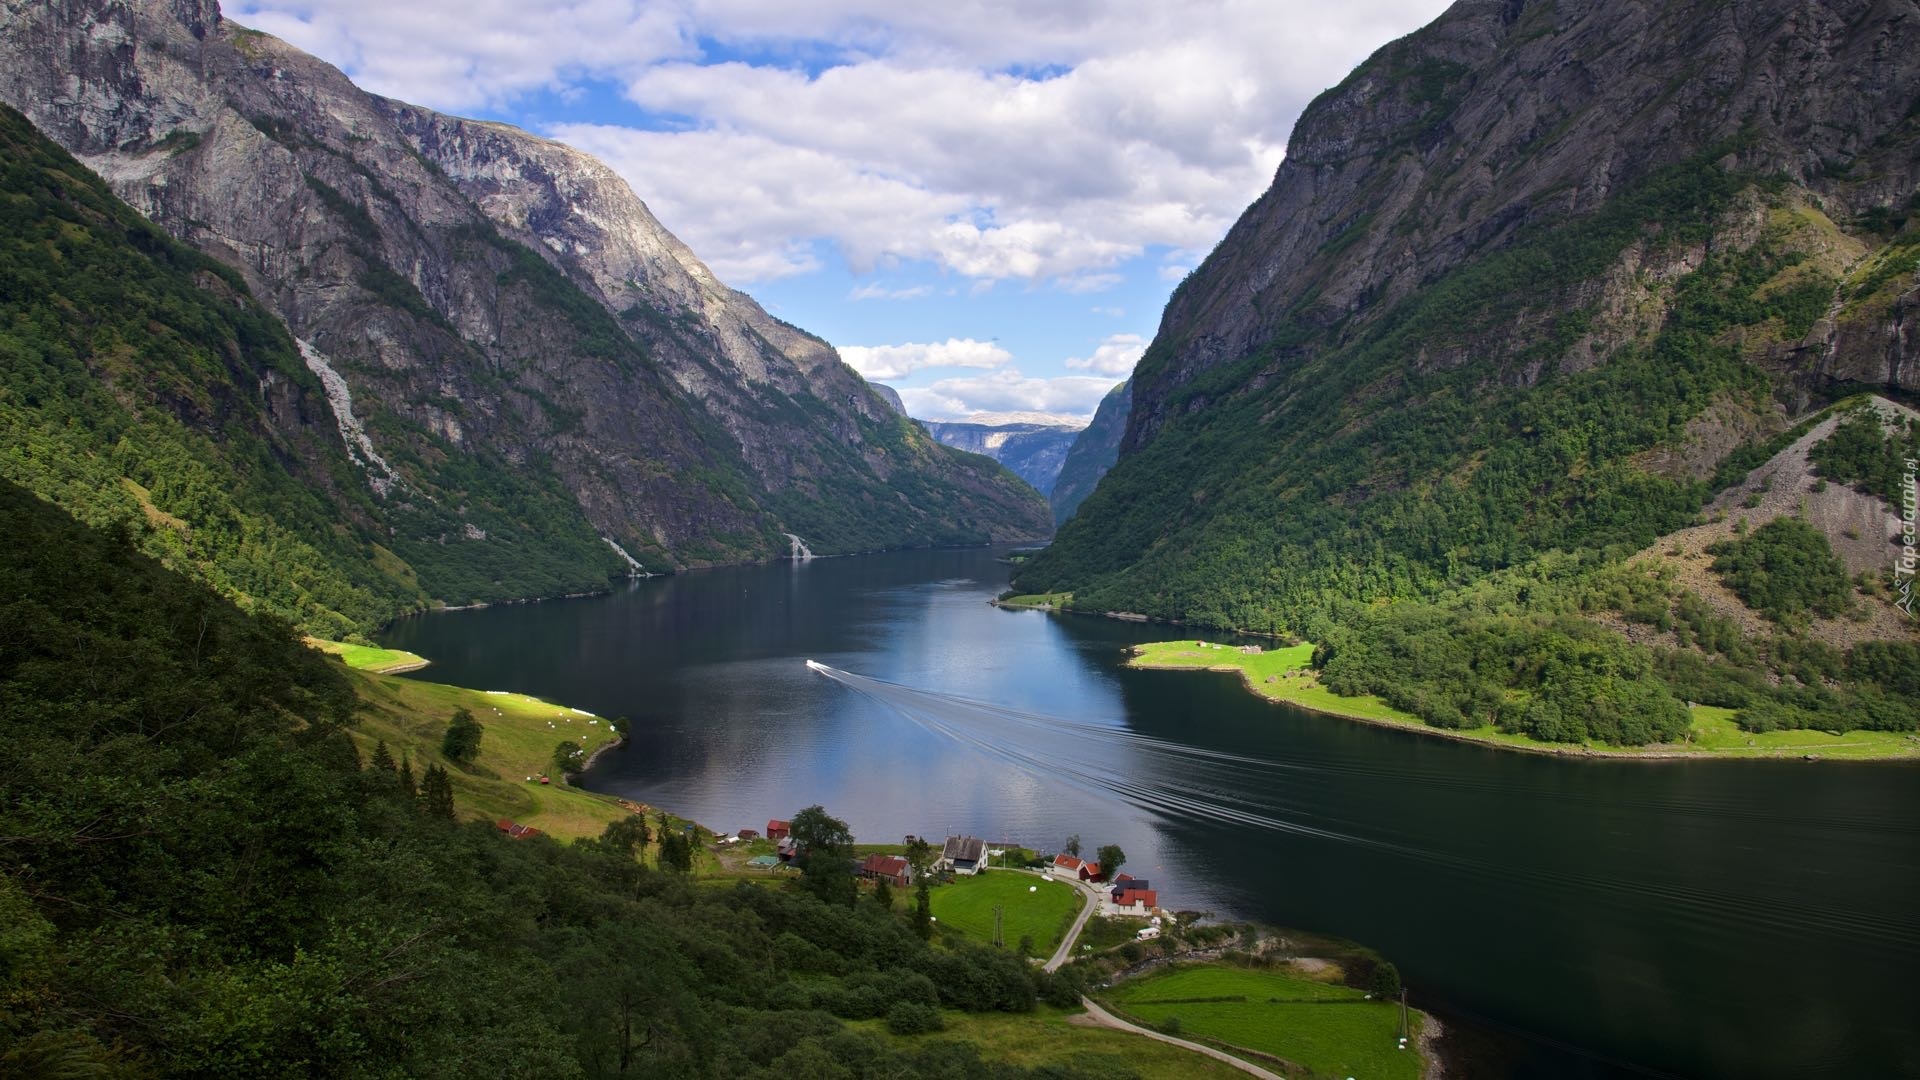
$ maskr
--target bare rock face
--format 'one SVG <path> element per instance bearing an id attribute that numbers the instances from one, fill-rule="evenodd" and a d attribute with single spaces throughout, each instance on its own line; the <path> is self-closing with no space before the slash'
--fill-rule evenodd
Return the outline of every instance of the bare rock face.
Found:
<path id="1" fill-rule="evenodd" d="M 1067 453 L 1049 497 L 1057 526 L 1069 519 L 1116 461 L 1130 410 L 1131 380 L 1116 386 L 1103 397 L 1088 427 L 1081 431 Z"/>
<path id="2" fill-rule="evenodd" d="M 609 169 L 584 154 L 507 127 L 455 119 L 364 93 L 335 69 L 273 38 L 224 21 L 212 0 L 7 0 L 0 8 L 0 95 L 109 182 L 123 199 L 177 236 L 240 269 L 252 290 L 345 381 L 369 443 L 391 468 L 396 547 L 411 543 L 429 564 L 450 544 L 476 580 L 537 544 L 595 548 L 610 571 L 624 570 L 608 539 L 653 569 L 770 556 L 788 548 L 782 532 L 799 532 L 820 552 L 1041 535 L 1048 530 L 1045 506 L 1009 474 L 988 474 L 940 449 L 896 414 L 820 340 L 779 321 L 714 277 Z"/>
<path id="3" fill-rule="evenodd" d="M 1383 49 L 1307 108 L 1272 185 L 1170 301 L 1155 343 L 1138 371 L 1127 448 L 1142 446 L 1166 423 L 1169 399 L 1200 373 L 1270 347 L 1283 327 L 1295 341 L 1314 329 L 1348 334 L 1460 264 L 1507 245 L 1531 228 L 1590 213 L 1657 170 L 1719 147 L 1724 167 L 1803 188 L 1840 222 L 1908 202 L 1920 182 L 1913 107 L 1920 80 L 1920 6 L 1909 0 L 1780 0 L 1722 5 L 1625 0 L 1576 5 L 1520 0 L 1461 0 L 1430 26 Z M 1853 309 L 1829 331 L 1834 347 L 1819 370 L 1830 379 L 1920 390 L 1911 331 L 1914 277 L 1910 269 L 1894 303 Z"/>

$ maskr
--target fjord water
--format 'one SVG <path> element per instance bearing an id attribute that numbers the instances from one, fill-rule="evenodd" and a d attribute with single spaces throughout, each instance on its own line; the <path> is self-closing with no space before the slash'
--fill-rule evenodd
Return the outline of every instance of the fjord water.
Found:
<path id="1" fill-rule="evenodd" d="M 1910 765 L 1782 762 L 1625 762 L 1525 756 L 1358 724 L 1259 702 L 1228 675 L 1124 670 L 1125 646 L 1176 635 L 1169 628 L 992 608 L 1008 577 L 995 551 L 906 552 L 710 571 L 637 582 L 608 596 L 433 615 L 395 624 L 383 642 L 433 659 L 421 677 L 477 688 L 522 691 L 634 723 L 630 746 L 603 756 L 583 782 L 731 831 L 819 802 L 870 841 L 962 831 L 1051 850 L 1075 832 L 1087 846 L 1120 842 L 1131 874 L 1150 879 L 1167 903 L 1357 939 L 1397 961 L 1419 1001 L 1489 1030 L 1525 1035 L 1523 1048 L 1495 1047 L 1476 1060 L 1474 1075 L 1920 1076 L 1920 769 Z M 807 669 L 806 658 L 863 678 L 835 679 Z"/>

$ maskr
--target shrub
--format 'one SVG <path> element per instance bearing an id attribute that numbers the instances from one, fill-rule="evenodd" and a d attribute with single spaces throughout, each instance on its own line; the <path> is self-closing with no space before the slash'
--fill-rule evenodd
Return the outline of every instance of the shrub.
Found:
<path id="1" fill-rule="evenodd" d="M 942 1031 L 945 1025 L 943 1016 L 936 1007 L 914 1001 L 897 1001 L 886 1011 L 886 1023 L 890 1032 L 900 1035 L 914 1035 Z"/>

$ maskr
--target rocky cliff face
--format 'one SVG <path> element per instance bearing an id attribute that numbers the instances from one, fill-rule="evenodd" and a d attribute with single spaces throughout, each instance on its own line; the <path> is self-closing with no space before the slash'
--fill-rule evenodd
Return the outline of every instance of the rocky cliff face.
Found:
<path id="1" fill-rule="evenodd" d="M 1068 520 L 1117 460 L 1121 441 L 1125 433 L 1131 402 L 1131 380 L 1115 386 L 1101 401 L 1088 427 L 1081 431 L 1067 452 L 1049 497 L 1056 527 Z"/>
<path id="2" fill-rule="evenodd" d="M 213 2 L 76 0 L 54 4 L 9 1 L 0 12 L 0 98 L 14 104 L 156 223 L 234 267 L 342 384 L 367 440 L 392 472 L 386 497 L 399 554 L 417 567 L 429 592 L 451 601 L 586 586 L 628 566 L 605 539 L 654 568 L 767 556 L 786 549 L 781 531 L 800 532 L 820 552 L 1044 533 L 1045 511 L 1017 482 L 945 453 L 889 409 L 823 342 L 780 322 L 722 283 L 656 222 L 622 181 L 589 157 L 509 128 L 459 120 L 364 94 L 336 70 L 276 40 L 222 20 Z M 563 551 L 543 584 L 513 587 L 511 568 Z"/>
<path id="3" fill-rule="evenodd" d="M 992 458 L 1005 466 L 1043 495 L 1051 493 L 1070 448 L 1082 429 L 1074 426 L 1037 424 L 997 424 L 918 421 L 942 445 Z"/>
<path id="4" fill-rule="evenodd" d="M 1575 5 L 1530 0 L 1460 0 L 1433 24 L 1383 49 L 1308 107 L 1296 126 L 1273 184 L 1172 297 L 1153 347 L 1138 370 L 1127 447 L 1143 446 L 1167 421 L 1170 398 L 1204 371 L 1262 350 L 1310 349 L 1314 333 L 1334 340 L 1387 311 L 1464 262 L 1506 246 L 1530 230 L 1593 212 L 1658 170 L 1719 147 L 1721 165 L 1803 187 L 1836 222 L 1908 203 L 1920 181 L 1913 140 L 1920 67 L 1920 7 L 1907 0 L 1781 0 L 1736 4 L 1627 0 Z M 1886 303 L 1854 309 L 1832 334 L 1838 343 L 1816 373 L 1822 378 L 1920 390 L 1914 362 L 1912 274 Z"/>
<path id="5" fill-rule="evenodd" d="M 1685 524 L 1761 444 L 1815 408 L 1859 389 L 1920 392 L 1914 323 L 1920 285 L 1920 12 L 1913 0 L 1762 0 L 1745 4 L 1620 0 L 1588 4 L 1463 0 L 1425 29 L 1385 47 L 1304 111 L 1273 184 L 1174 295 L 1132 381 L 1132 408 L 1116 467 L 1020 579 L 1025 591 L 1075 590 L 1077 604 L 1268 630 L 1335 600 L 1430 594 L 1545 551 L 1641 544 Z"/>

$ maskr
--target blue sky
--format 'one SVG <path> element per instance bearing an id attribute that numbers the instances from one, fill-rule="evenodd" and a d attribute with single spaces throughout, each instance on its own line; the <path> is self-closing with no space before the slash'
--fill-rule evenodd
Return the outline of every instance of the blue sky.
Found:
<path id="1" fill-rule="evenodd" d="M 279 36 L 339 66 L 365 88 L 453 113 L 508 122 L 595 153 L 623 175 L 659 218 L 729 283 L 752 294 L 774 313 L 831 341 L 856 368 L 901 390 L 911 412 L 931 420 L 1028 410 L 1084 418 L 1151 339 L 1168 293 L 1269 183 L 1299 109 L 1377 47 L 1438 15 L 1437 0 L 1356 0 L 1343 4 L 1232 0 L 1186 2 L 954 0 L 937 6 L 850 0 L 229 0 L 228 17 Z"/>

